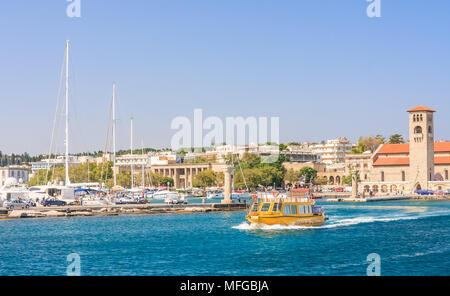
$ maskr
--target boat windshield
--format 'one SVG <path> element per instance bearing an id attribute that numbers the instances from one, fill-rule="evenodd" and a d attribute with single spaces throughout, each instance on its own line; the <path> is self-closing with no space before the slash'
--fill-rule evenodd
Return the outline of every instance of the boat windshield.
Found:
<path id="1" fill-rule="evenodd" d="M 258 210 L 259 204 L 258 203 L 254 203 L 252 207 L 252 211 L 255 212 L 259 211 Z"/>
<path id="2" fill-rule="evenodd" d="M 272 210 L 272 212 L 280 212 L 281 210 L 281 203 L 274 203 Z"/>
<path id="3" fill-rule="evenodd" d="M 263 203 L 261 207 L 260 212 L 268 212 L 270 208 L 271 203 Z"/>

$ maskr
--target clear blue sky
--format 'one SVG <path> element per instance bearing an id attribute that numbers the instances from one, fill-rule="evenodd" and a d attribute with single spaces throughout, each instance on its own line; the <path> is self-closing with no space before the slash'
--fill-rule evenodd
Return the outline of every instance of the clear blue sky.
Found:
<path id="1" fill-rule="evenodd" d="M 436 139 L 450 139 L 450 1 L 382 0 L 382 18 L 366 17 L 367 1 L 361 0 L 138 0 L 129 1 L 82 0 L 82 18 L 67 18 L 65 10 L 69 3 L 63 0 L 15 1 L 2 1 L 0 12 L 0 149 L 4 152 L 44 153 L 48 151 L 60 70 L 66 38 L 71 40 L 71 145 L 74 152 L 102 150 L 104 146 L 112 81 L 117 82 L 118 102 L 118 147 L 129 147 L 129 116 L 135 116 L 135 142 L 140 144 L 142 138 L 146 147 L 168 147 L 174 131 L 170 129 L 171 120 L 178 115 L 193 117 L 193 108 L 203 108 L 205 116 L 280 116 L 281 141 L 317 141 L 343 136 L 355 141 L 362 135 L 400 133 L 407 136 L 407 108 L 423 105 L 436 109 Z"/>

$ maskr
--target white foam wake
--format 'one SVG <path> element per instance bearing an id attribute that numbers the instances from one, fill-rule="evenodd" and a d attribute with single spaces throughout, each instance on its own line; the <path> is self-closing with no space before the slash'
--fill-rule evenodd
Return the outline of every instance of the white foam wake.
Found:
<path id="1" fill-rule="evenodd" d="M 231 228 L 242 230 L 266 230 L 270 231 L 283 230 L 293 230 L 316 229 L 324 229 L 350 226 L 365 223 L 383 222 L 387 222 L 405 220 L 413 220 L 437 216 L 446 216 L 450 215 L 450 211 L 435 211 L 437 212 L 423 213 L 418 215 L 414 215 L 407 216 L 403 215 L 389 216 L 374 217 L 370 216 L 363 216 L 345 219 L 340 220 L 331 218 L 325 225 L 319 226 L 296 226 L 292 225 L 288 226 L 282 225 L 272 225 L 254 224 L 250 224 L 246 222 L 241 223 L 240 225 L 234 226 Z"/>

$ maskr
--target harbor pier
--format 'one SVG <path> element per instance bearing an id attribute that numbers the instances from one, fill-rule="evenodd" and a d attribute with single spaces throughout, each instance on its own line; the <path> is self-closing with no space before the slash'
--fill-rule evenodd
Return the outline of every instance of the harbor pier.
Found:
<path id="1" fill-rule="evenodd" d="M 35 207 L 21 210 L 0 208 L 0 220 L 18 218 L 34 218 L 57 217 L 92 216 L 115 216 L 125 214 L 165 214 L 197 213 L 212 212 L 237 211 L 242 211 L 247 209 L 247 203 L 230 203 L 226 204 L 220 203 L 195 203 L 191 204 L 123 204 L 105 205 L 71 206 Z"/>

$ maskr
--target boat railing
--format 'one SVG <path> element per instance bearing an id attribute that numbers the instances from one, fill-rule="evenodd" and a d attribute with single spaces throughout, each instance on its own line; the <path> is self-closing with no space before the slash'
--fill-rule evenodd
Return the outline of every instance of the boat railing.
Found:
<path id="1" fill-rule="evenodd" d="M 283 194 L 278 195 L 280 196 L 275 197 L 273 194 L 269 193 L 258 193 L 258 200 L 261 202 L 313 202 L 313 200 L 305 197 L 293 197 Z"/>

